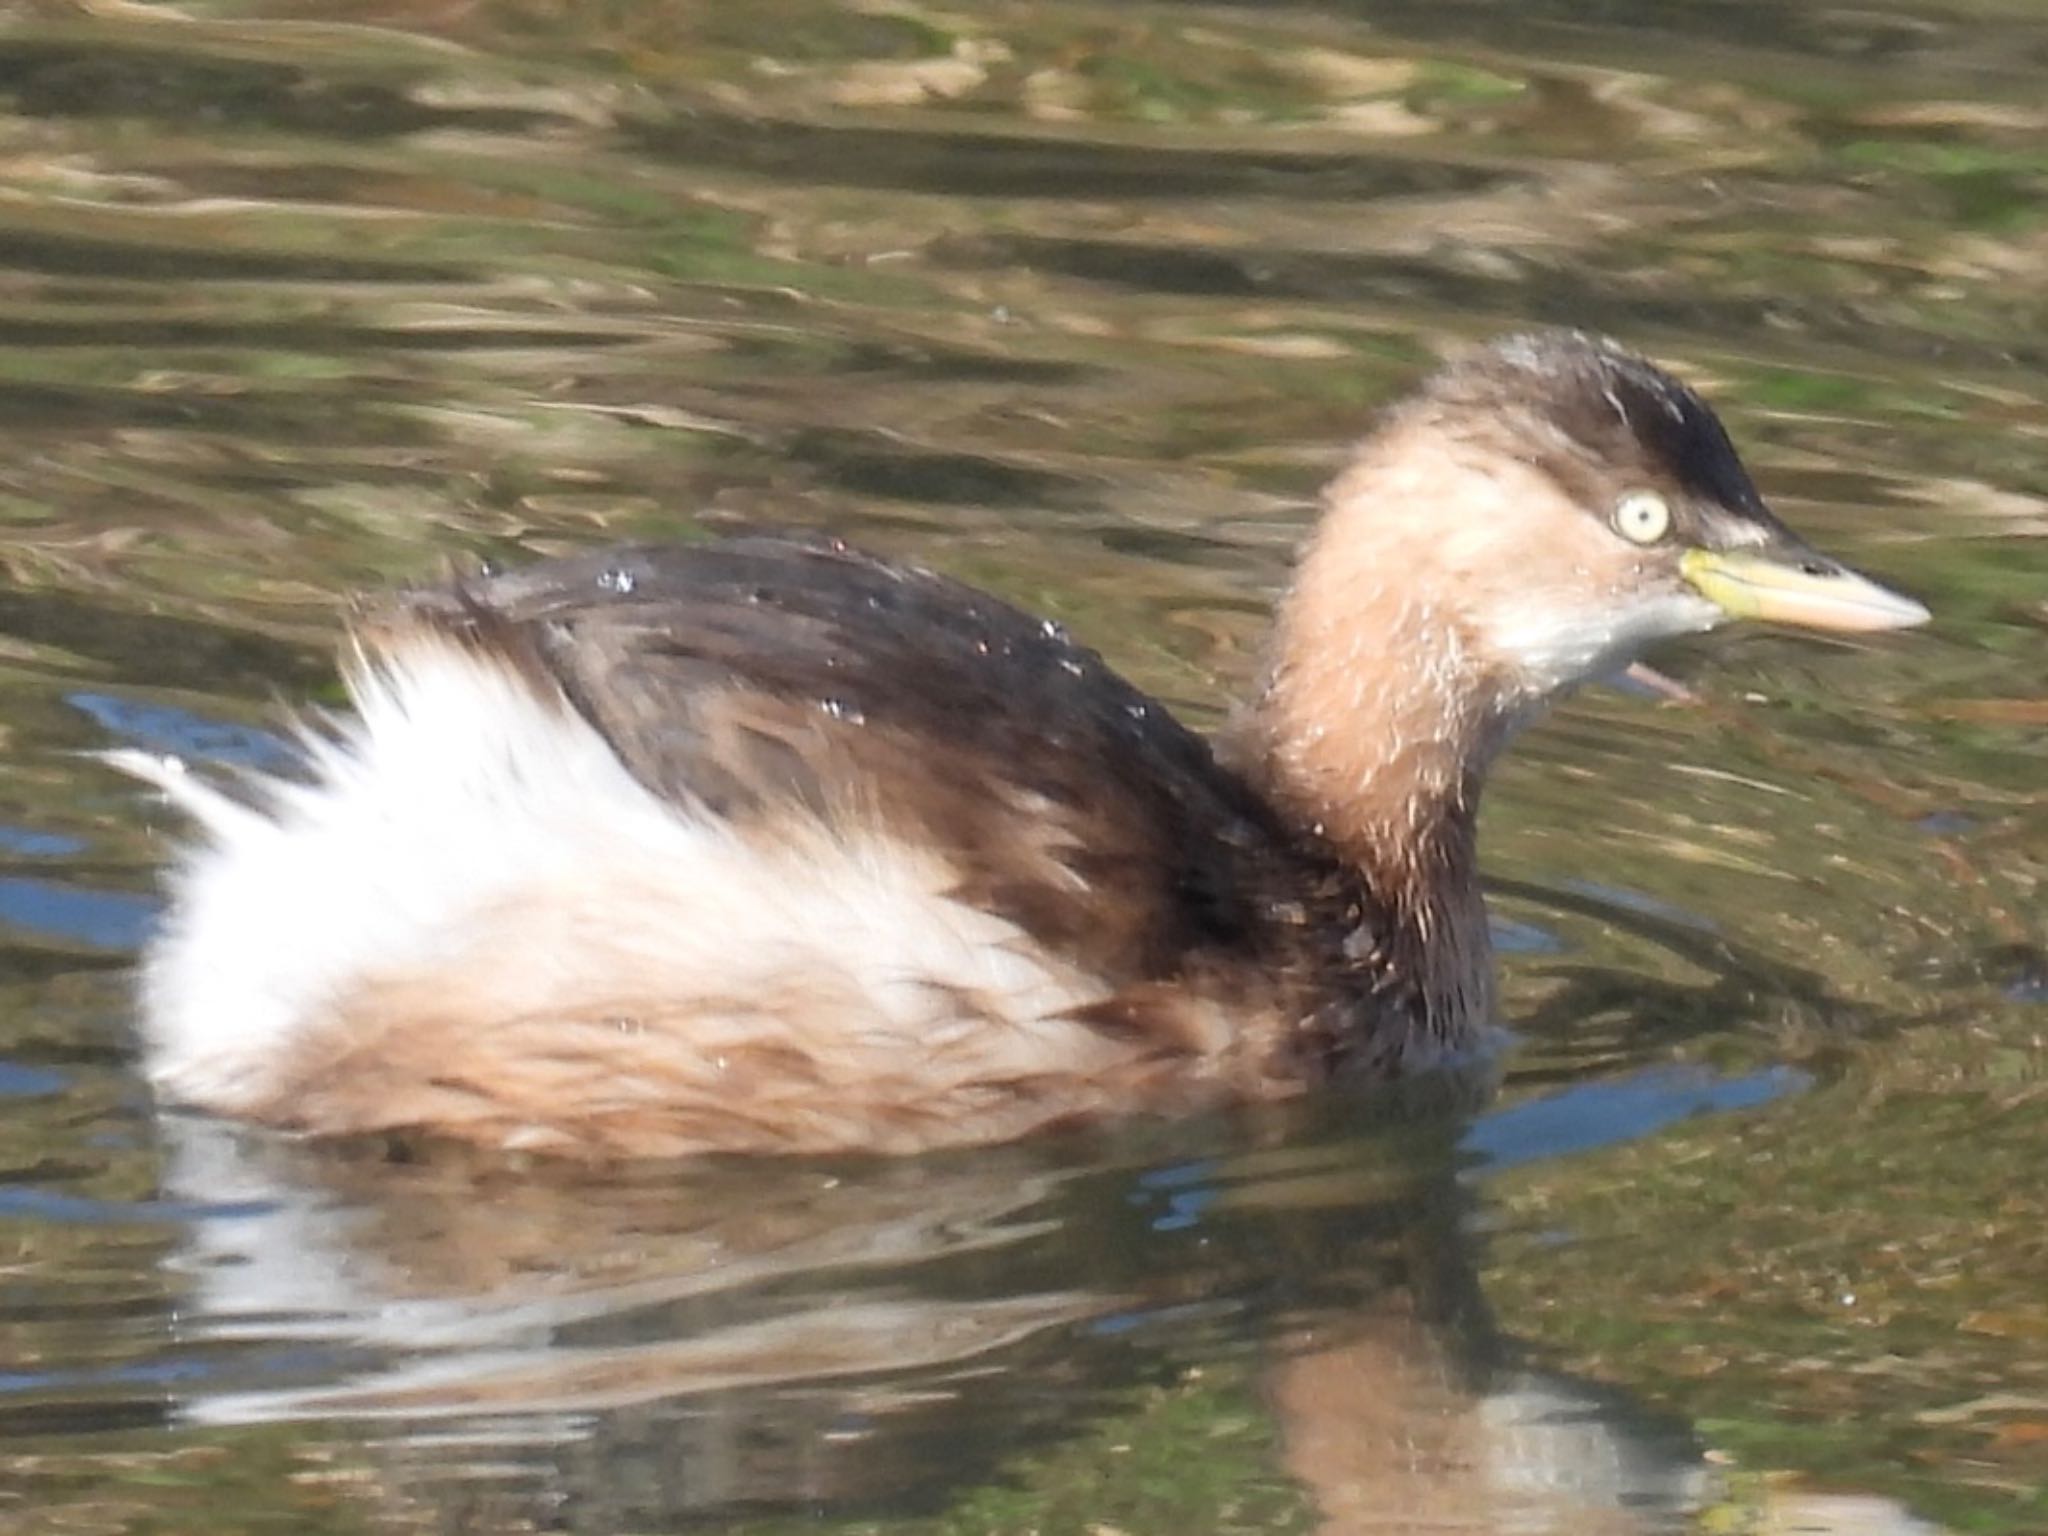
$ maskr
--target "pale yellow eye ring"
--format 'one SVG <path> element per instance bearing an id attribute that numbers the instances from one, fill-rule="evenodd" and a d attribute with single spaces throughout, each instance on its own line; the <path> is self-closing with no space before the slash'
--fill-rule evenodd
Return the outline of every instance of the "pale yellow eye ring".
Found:
<path id="1" fill-rule="evenodd" d="M 1654 491 L 1640 490 L 1625 494 L 1615 505 L 1612 521 L 1617 532 L 1632 542 L 1643 545 L 1655 543 L 1670 531 L 1672 520 L 1671 510 L 1665 498 Z"/>

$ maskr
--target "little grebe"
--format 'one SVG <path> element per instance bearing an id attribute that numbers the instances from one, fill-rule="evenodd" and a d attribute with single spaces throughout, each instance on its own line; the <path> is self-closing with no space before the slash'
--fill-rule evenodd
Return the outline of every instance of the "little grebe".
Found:
<path id="1" fill-rule="evenodd" d="M 1501 340 L 1446 367 L 1385 415 L 1336 480 L 1279 614 L 1262 689 L 1217 751 L 1053 626 L 959 583 L 817 538 L 751 535 L 695 548 L 616 548 L 410 594 L 359 622 L 347 675 L 358 718 L 305 736 L 306 775 L 225 793 L 162 759 L 116 754 L 195 816 L 206 834 L 175 869 L 168 914 L 142 965 L 150 1075 L 171 1099 L 313 1134 L 418 1129 L 511 1147 L 590 1154 L 921 1149 L 1014 1137 L 1055 1123 L 1285 1094 L 1336 1076 L 1390 1074 L 1469 1049 L 1490 1023 L 1492 963 L 1474 858 L 1482 777 L 1507 737 L 1555 695 L 1624 664 L 1645 644 L 1743 615 L 1848 631 L 1915 625 L 1927 611 L 1814 552 L 1768 512 L 1710 408 L 1691 389 L 1607 340 L 1549 333 Z"/>

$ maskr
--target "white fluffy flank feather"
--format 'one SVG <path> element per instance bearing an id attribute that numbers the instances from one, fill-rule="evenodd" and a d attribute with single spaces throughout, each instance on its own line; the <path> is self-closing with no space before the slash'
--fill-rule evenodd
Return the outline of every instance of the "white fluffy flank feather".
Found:
<path id="1" fill-rule="evenodd" d="M 794 977 L 829 976 L 839 996 L 859 999 L 858 1049 L 897 1063 L 928 1058 L 946 1028 L 934 1011 L 947 988 L 995 1001 L 1021 1034 L 1002 1049 L 1027 1051 L 1072 1028 L 1057 1016 L 1099 990 L 1038 952 L 1010 924 L 947 899 L 954 875 L 936 856 L 850 824 L 830 827 L 792 813 L 783 827 L 743 834 L 696 804 L 660 799 L 634 779 L 588 722 L 513 666 L 428 632 L 408 633 L 349 669 L 356 716 L 308 737 L 305 780 L 256 779 L 237 800 L 170 761 L 128 752 L 113 761 L 164 790 L 202 832 L 171 873 L 168 914 L 142 965 L 142 1009 L 151 1078 L 168 1097 L 221 1111 L 257 1113 L 290 1089 L 286 1064 L 366 990 L 388 981 L 488 976 L 476 1014 L 486 1028 L 497 1003 L 567 1013 L 621 999 L 658 999 L 682 1030 L 693 1000 L 759 996 Z"/>

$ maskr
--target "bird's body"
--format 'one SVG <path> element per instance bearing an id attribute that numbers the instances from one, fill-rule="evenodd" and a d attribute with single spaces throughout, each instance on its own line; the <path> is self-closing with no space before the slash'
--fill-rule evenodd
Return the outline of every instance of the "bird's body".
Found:
<path id="1" fill-rule="evenodd" d="M 706 546 L 604 550 L 413 594 L 365 616 L 348 676 L 358 718 L 307 733 L 308 774 L 231 796 L 160 762 L 126 759 L 194 810 L 207 836 L 174 877 L 170 915 L 143 968 L 152 1075 L 170 1097 L 310 1133 L 424 1129 L 502 1145 L 586 1154 L 850 1150 L 901 1151 L 1011 1137 L 1059 1123 L 1285 1094 L 1343 1073 L 1384 1074 L 1469 1048 L 1490 1019 L 1492 992 L 1473 841 L 1479 782 L 1501 743 L 1544 699 L 1662 634 L 1707 627 L 1720 609 L 1602 519 L 1570 476 L 1617 432 L 1639 452 L 1606 478 L 1630 494 L 1697 498 L 1723 549 L 1785 542 L 1696 396 L 1607 344 L 1562 338 L 1500 346 L 1393 413 L 1340 481 L 1279 622 L 1267 683 L 1223 757 L 1057 628 L 964 585 L 820 538 L 757 535 Z M 1520 397 L 1548 381 L 1570 409 Z"/>
<path id="2" fill-rule="evenodd" d="M 818 539 L 755 536 L 708 547 L 610 550 L 413 596 L 375 620 L 353 682 L 360 720 L 313 742 L 313 784 L 275 787 L 264 810 L 214 804 L 215 853 L 178 896 L 182 929 L 148 971 L 150 1017 L 200 1023 L 158 1061 L 174 1088 L 254 1117 L 316 1129 L 429 1124 L 511 1144 L 641 1150 L 905 1147 L 993 1139 L 1116 1109 L 1258 1093 L 1333 1066 L 1317 1022 L 1360 1007 L 1371 975 L 1318 963 L 1348 932 L 1376 938 L 1361 883 L 1312 840 L 1297 837 L 1196 737 L 1055 628 L 960 584 Z M 219 1026 L 266 1009 L 236 1052 Z"/>

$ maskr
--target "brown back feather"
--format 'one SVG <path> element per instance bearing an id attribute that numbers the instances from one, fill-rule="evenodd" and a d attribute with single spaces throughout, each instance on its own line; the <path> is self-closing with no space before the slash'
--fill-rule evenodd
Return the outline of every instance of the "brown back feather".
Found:
<path id="1" fill-rule="evenodd" d="M 1060 631 L 986 594 L 921 569 L 890 564 L 828 539 L 760 534 L 702 547 L 621 548 L 561 559 L 410 596 L 403 613 L 534 667 L 601 733 L 643 785 L 756 828 L 799 810 L 833 823 L 851 817 L 942 853 L 961 871 L 960 899 L 1004 916 L 1034 940 L 1132 994 L 1100 1011 L 1100 1028 L 1155 1031 L 1166 1050 L 1211 1033 L 1216 1002 L 1314 1019 L 1298 1046 L 1319 1063 L 1340 1056 L 1368 978 L 1342 962 L 1344 937 L 1380 921 L 1358 884 L 1326 851 L 1282 826 L 1268 806 L 1195 735 Z M 1157 984 L 1194 986 L 1207 997 L 1176 1013 Z"/>

